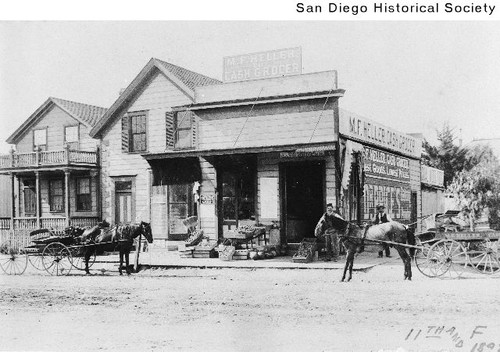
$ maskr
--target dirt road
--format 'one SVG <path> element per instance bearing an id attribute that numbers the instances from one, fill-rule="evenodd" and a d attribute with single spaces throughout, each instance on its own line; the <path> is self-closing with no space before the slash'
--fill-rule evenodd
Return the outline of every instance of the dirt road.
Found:
<path id="1" fill-rule="evenodd" d="M 388 265 L 378 266 L 365 273 L 356 271 L 352 283 L 339 283 L 339 270 L 213 269 L 193 269 L 147 270 L 129 277 L 110 273 L 104 275 L 52 277 L 34 271 L 20 276 L 0 275 L 0 311 L 1 317 L 0 350 L 75 351 L 111 350 L 116 351 L 387 351 L 500 351 L 500 278 L 479 276 L 456 280 L 428 279 L 415 270 L 413 282 L 402 281 L 403 270 L 398 261 Z"/>

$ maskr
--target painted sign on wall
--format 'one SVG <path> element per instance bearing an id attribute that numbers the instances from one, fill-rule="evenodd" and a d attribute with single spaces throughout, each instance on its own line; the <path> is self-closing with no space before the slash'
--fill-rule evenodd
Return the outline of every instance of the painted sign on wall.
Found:
<path id="1" fill-rule="evenodd" d="M 229 82 L 250 80 L 301 74 L 302 72 L 302 56 L 300 47 L 261 52 L 241 55 L 228 57 L 223 57 L 223 78 L 224 82 Z"/>
<path id="2" fill-rule="evenodd" d="M 341 134 L 351 139 L 372 144 L 398 152 L 412 157 L 420 159 L 422 150 L 422 140 L 382 125 L 371 120 L 345 111 L 340 109 L 340 121 L 339 126 Z"/>
<path id="3" fill-rule="evenodd" d="M 401 157 L 391 153 L 364 146 L 364 171 L 367 176 L 371 176 L 387 178 L 407 182 L 410 180 L 410 163 L 408 158 Z"/>
<path id="4" fill-rule="evenodd" d="M 409 220 L 411 213 L 411 190 L 409 185 L 399 184 L 388 181 L 371 179 L 367 179 L 364 186 L 363 203 L 363 219 L 365 220 L 374 219 L 376 214 L 376 206 L 383 203 L 386 207 L 386 213 L 389 214 L 392 219 L 402 219 Z"/>

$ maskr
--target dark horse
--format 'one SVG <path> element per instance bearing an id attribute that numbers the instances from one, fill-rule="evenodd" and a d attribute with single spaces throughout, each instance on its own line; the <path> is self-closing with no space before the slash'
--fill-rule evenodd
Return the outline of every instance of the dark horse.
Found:
<path id="1" fill-rule="evenodd" d="M 379 245 L 385 242 L 390 242 L 395 247 L 403 261 L 404 265 L 404 279 L 411 280 L 412 276 L 411 265 L 411 257 L 406 251 L 405 247 L 397 244 L 406 244 L 415 245 L 415 237 L 412 229 L 396 221 L 390 222 L 367 227 L 361 227 L 345 222 L 345 227 L 339 231 L 345 231 L 344 235 L 340 236 L 342 242 L 347 250 L 347 257 L 341 282 L 345 280 L 347 271 L 349 270 L 348 282 L 352 279 L 352 273 L 354 258 L 356 252 L 360 253 L 364 250 L 364 246 L 370 244 Z M 410 254 L 415 251 L 412 247 Z"/>
<path id="2" fill-rule="evenodd" d="M 120 260 L 119 267 L 119 272 L 122 276 L 122 269 L 124 258 L 125 260 L 127 274 L 130 274 L 129 263 L 129 255 L 133 244 L 133 240 L 142 234 L 150 244 L 153 242 L 153 237 L 150 224 L 142 221 L 140 224 L 114 226 L 108 229 L 105 228 L 100 224 L 84 231 L 81 237 L 83 243 L 86 243 L 84 256 L 85 262 L 85 270 L 87 274 L 90 274 L 88 264 L 91 256 L 99 246 L 99 244 L 114 245 L 119 251 L 119 256 Z"/>

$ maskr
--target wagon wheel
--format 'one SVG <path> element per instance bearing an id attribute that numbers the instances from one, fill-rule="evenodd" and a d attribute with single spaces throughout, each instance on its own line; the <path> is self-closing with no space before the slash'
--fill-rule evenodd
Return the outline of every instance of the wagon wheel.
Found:
<path id="1" fill-rule="evenodd" d="M 435 252 L 430 251 L 431 245 L 426 243 L 422 245 L 421 249 L 418 249 L 415 255 L 415 263 L 419 271 L 424 275 L 432 278 L 437 277 L 445 273 L 441 270 L 437 270 L 441 265 L 438 257 L 433 253 Z"/>
<path id="2" fill-rule="evenodd" d="M 49 274 L 54 275 L 68 275 L 71 270 L 72 266 L 71 261 L 71 253 L 69 249 L 63 244 L 59 242 L 51 243 L 44 248 L 42 255 L 42 261 L 45 269 Z"/>
<path id="3" fill-rule="evenodd" d="M 446 272 L 451 277 L 460 277 L 464 272 L 468 264 L 467 251 L 465 247 L 461 243 L 454 240 L 448 239 L 444 239 L 434 244 L 432 248 L 439 257 L 441 262 L 443 263 L 443 271 L 445 266 L 449 267 Z"/>
<path id="4" fill-rule="evenodd" d="M 79 270 L 85 270 L 85 252 L 87 247 L 72 247 L 70 248 L 71 256 L 71 263 L 73 267 Z M 89 268 L 95 263 L 96 259 L 96 254 L 94 249 L 91 254 L 89 259 L 88 266 Z"/>
<path id="5" fill-rule="evenodd" d="M 35 254 L 30 254 L 28 257 L 30 262 L 32 266 L 38 270 L 43 271 L 45 270 L 42 259 L 42 257 L 41 253 L 33 253 Z"/>
<path id="6" fill-rule="evenodd" d="M 3 242 L 0 246 L 0 266 L 5 273 L 9 275 L 19 275 L 23 274 L 27 267 L 28 259 L 27 254 L 22 245 L 19 241 L 15 240 L 8 240 Z"/>
<path id="7" fill-rule="evenodd" d="M 492 274 L 496 273 L 500 271 L 500 261 L 498 245 L 499 241 L 493 242 L 486 240 L 476 244 L 472 244 L 468 252 L 469 261 L 472 267 L 481 273 L 486 274 Z"/>

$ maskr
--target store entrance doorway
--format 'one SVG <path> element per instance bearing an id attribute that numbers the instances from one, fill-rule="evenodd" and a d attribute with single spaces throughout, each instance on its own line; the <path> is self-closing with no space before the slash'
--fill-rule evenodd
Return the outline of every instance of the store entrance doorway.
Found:
<path id="1" fill-rule="evenodd" d="M 314 237 L 314 229 L 319 219 L 324 211 L 324 189 L 325 163 L 322 161 L 308 161 L 306 162 L 294 162 L 282 164 L 282 188 L 284 195 L 282 202 L 282 219 L 284 219 L 284 229 L 288 243 L 298 243 L 307 237 Z"/>

